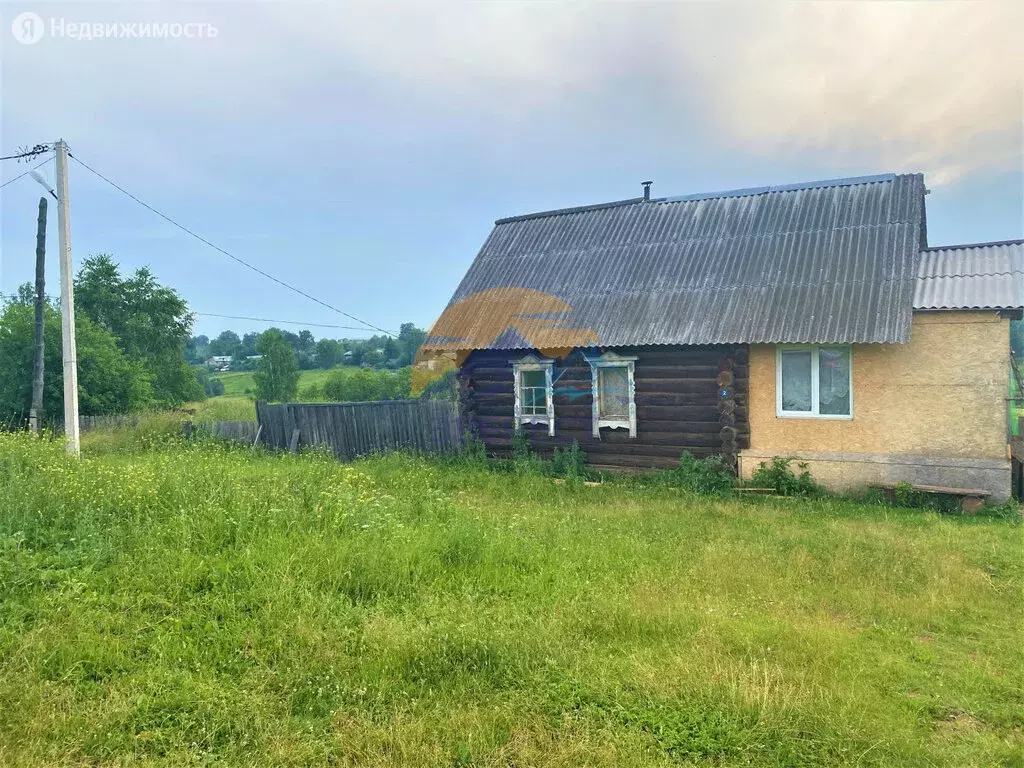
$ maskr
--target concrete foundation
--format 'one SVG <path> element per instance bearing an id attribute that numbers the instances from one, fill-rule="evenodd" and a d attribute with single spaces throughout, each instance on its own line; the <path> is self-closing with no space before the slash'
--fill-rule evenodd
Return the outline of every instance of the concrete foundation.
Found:
<path id="1" fill-rule="evenodd" d="M 741 451 L 739 459 L 741 476 L 748 480 L 759 464 L 779 455 L 791 456 L 795 461 L 806 461 L 810 472 L 815 481 L 832 490 L 839 492 L 860 490 L 872 484 L 907 482 L 915 484 L 985 490 L 992 494 L 989 500 L 993 503 L 1000 503 L 1010 498 L 1011 468 L 1009 459 L 948 457 L 941 457 L 907 454 L 885 454 L 807 451 L 783 454 L 749 449 Z"/>

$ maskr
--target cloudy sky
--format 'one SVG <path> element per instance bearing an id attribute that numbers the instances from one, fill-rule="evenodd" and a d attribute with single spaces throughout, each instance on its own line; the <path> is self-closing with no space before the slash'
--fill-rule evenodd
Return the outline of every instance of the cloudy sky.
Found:
<path id="1" fill-rule="evenodd" d="M 430 4 L 255 2 L 187 3 L 0 3 L 0 155 L 63 135 L 77 157 L 143 200 L 241 258 L 374 325 L 393 329 L 406 320 L 427 327 L 439 314 L 497 217 L 637 196 L 643 179 L 654 179 L 654 195 L 671 195 L 893 171 L 924 171 L 929 188 L 928 220 L 931 245 L 1024 237 L 1024 3 L 950 2 L 645 3 L 435 2 Z M 352 322 L 261 277 L 182 233 L 72 162 L 72 244 L 75 263 L 91 253 L 111 252 L 127 270 L 146 264 L 201 312 L 345 325 Z M 28 176 L 0 189 L 0 293 L 32 277 L 36 207 L 41 190 Z M 68 24 L 109 24 L 209 24 L 216 37 L 71 39 Z M 11 23 L 27 10 L 43 19 L 46 33 L 34 44 L 17 41 Z M 246 331 L 266 324 L 198 316 L 197 332 Z M 25 171 L 25 164 L 0 162 L 0 184 Z M 321 329 L 316 335 L 359 336 L 357 331 Z M 57 293 L 57 271 L 50 269 L 49 285 Z M 51 216 L 49 239 L 56 245 L 55 216 Z"/>

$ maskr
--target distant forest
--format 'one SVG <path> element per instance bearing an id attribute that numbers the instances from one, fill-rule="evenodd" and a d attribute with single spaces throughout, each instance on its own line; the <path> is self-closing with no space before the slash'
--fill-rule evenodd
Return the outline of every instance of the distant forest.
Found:
<path id="1" fill-rule="evenodd" d="M 310 330 L 302 330 L 297 333 L 276 328 L 247 333 L 240 337 L 234 331 L 224 331 L 212 340 L 203 335 L 191 337 L 185 344 L 184 357 L 195 369 L 207 397 L 225 394 L 224 380 L 216 372 L 254 372 L 254 386 L 245 390 L 246 394 L 268 401 L 361 401 L 408 398 L 411 394 L 411 367 L 418 348 L 426 338 L 426 332 L 411 323 L 401 324 L 398 336 L 376 335 L 368 339 L 316 339 Z M 301 372 L 314 369 L 332 371 L 326 378 L 300 388 Z M 427 397 L 451 397 L 450 382 L 434 386 L 424 393 Z"/>
<path id="2" fill-rule="evenodd" d="M 411 365 L 418 348 L 426 338 L 426 332 L 411 323 L 405 323 L 400 326 L 398 337 L 375 335 L 367 339 L 351 339 L 315 338 L 312 332 L 304 329 L 297 333 L 280 329 L 275 329 L 293 350 L 299 370 L 320 369 L 331 369 L 341 365 L 395 370 Z M 250 332 L 240 336 L 236 333 L 227 329 L 212 339 L 204 335 L 193 336 L 185 343 L 185 358 L 192 365 L 202 365 L 213 357 L 231 357 L 230 371 L 254 370 L 257 366 L 257 343 L 262 333 Z"/>

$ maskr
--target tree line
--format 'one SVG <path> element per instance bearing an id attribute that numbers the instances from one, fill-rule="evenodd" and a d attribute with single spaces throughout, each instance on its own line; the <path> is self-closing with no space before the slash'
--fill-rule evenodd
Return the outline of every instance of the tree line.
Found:
<path id="1" fill-rule="evenodd" d="M 412 364 L 417 350 L 426 338 L 426 332 L 411 323 L 403 323 L 396 338 L 389 335 L 375 335 L 367 339 L 348 339 L 322 338 L 317 340 L 311 331 L 304 329 L 296 333 L 278 328 L 274 328 L 295 355 L 299 370 L 320 369 L 328 370 L 340 365 L 350 365 L 377 368 L 399 369 Z M 231 358 L 230 369 L 237 371 L 255 370 L 260 333 L 250 332 L 240 336 L 235 331 L 225 330 L 212 339 L 205 335 L 191 336 L 185 344 L 185 357 L 191 364 L 200 365 L 214 357 Z"/>
<path id="2" fill-rule="evenodd" d="M 411 394 L 412 366 L 406 365 L 398 369 L 374 368 L 365 363 L 359 367 L 345 366 L 332 370 L 322 383 L 308 385 L 299 390 L 300 373 L 296 353 L 280 331 L 272 327 L 258 337 L 255 347 L 258 357 L 255 367 L 253 395 L 259 400 L 285 402 L 297 400 L 307 402 L 358 402 L 409 398 Z M 455 393 L 453 381 L 444 386 L 435 386 L 422 396 L 435 399 L 451 399 Z"/>
<path id="3" fill-rule="evenodd" d="M 125 276 L 109 253 L 86 258 L 74 279 L 80 412 L 83 416 L 127 413 L 144 409 L 176 407 L 223 392 L 223 384 L 210 375 L 203 362 L 212 355 L 229 355 L 254 372 L 256 396 L 271 401 L 296 399 L 300 369 L 331 368 L 343 363 L 353 364 L 352 376 L 332 376 L 316 391 L 303 392 L 313 399 L 379 399 L 408 396 L 407 375 L 399 372 L 409 366 L 426 334 L 411 323 L 402 324 L 398 337 L 378 336 L 363 340 L 315 338 L 308 330 L 293 333 L 274 328 L 261 333 L 236 334 L 228 330 L 211 340 L 204 336 L 192 336 L 193 317 L 184 299 L 172 288 L 160 284 L 147 267 Z M 31 284 L 23 284 L 15 297 L 0 304 L 0 415 L 7 419 L 29 412 L 34 348 L 34 291 Z M 58 421 L 63 415 L 63 378 L 61 328 L 58 300 L 49 298 L 44 308 L 44 373 L 43 420 Z"/>

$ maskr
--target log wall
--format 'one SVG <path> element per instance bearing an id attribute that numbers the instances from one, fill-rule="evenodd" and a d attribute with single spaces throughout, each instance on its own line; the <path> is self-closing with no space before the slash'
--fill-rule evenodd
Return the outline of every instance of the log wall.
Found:
<path id="1" fill-rule="evenodd" d="M 637 437 L 631 439 L 626 429 L 601 428 L 599 439 L 592 436 L 591 368 L 579 349 L 554 364 L 555 437 L 548 437 L 546 425 L 523 425 L 537 454 L 549 455 L 554 446 L 565 447 L 577 440 L 593 466 L 624 469 L 676 466 L 684 449 L 699 457 L 735 454 L 736 449 L 749 447 L 747 346 L 658 346 L 654 347 L 622 347 L 609 350 L 624 356 L 635 356 L 635 398 L 637 418 Z M 509 453 L 514 426 L 514 382 L 512 362 L 528 353 L 520 350 L 474 351 L 459 370 L 463 412 L 473 432 L 485 443 L 489 453 L 500 457 Z M 719 383 L 723 371 L 730 371 L 731 384 L 723 388 Z"/>

